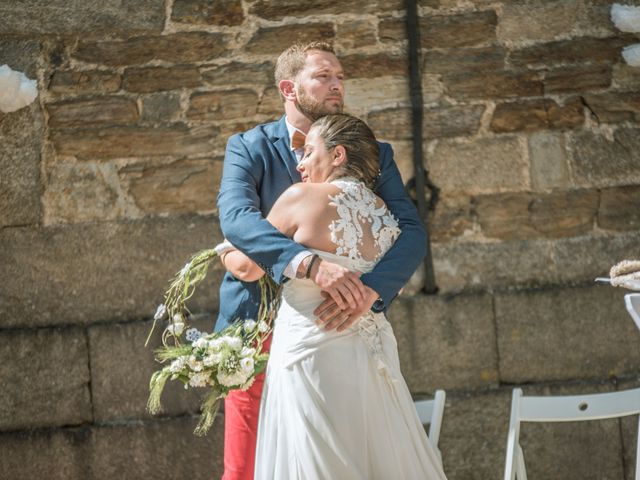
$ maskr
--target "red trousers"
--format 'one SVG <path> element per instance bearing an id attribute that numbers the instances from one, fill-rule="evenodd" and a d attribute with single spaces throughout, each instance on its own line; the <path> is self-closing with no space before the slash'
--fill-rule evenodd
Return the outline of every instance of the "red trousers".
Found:
<path id="1" fill-rule="evenodd" d="M 255 460 L 259 410 L 265 375 L 264 373 L 257 376 L 252 386 L 246 391 L 233 391 L 225 398 L 224 467 L 224 472 L 222 480 L 253 480 Z M 269 336 L 263 344 L 263 351 L 268 352 L 270 349 L 272 336 Z"/>

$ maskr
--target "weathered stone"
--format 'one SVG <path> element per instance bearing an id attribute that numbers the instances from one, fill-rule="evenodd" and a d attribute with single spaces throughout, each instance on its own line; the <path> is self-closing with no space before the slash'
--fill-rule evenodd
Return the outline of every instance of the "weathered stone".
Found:
<path id="1" fill-rule="evenodd" d="M 504 456 L 509 422 L 510 390 L 501 389 L 470 393 L 447 392 L 447 397 L 439 445 L 443 458 L 444 469 L 449 480 L 481 480 L 502 478 L 504 471 Z"/>
<path id="2" fill-rule="evenodd" d="M 462 295 L 451 297 L 419 295 L 411 299 L 403 299 L 395 303 L 390 311 L 390 318 L 398 344 L 401 362 L 401 369 L 411 391 L 415 393 L 432 392 L 437 389 L 459 389 L 484 387 L 497 384 L 498 376 L 494 334 L 492 301 L 490 295 Z"/>
<path id="3" fill-rule="evenodd" d="M 91 378 L 92 402 L 95 419 L 98 422 L 151 417 L 146 408 L 149 395 L 149 382 L 153 373 L 164 366 L 154 359 L 154 349 L 162 345 L 161 336 L 166 324 L 166 320 L 157 324 L 147 348 L 143 348 L 150 332 L 152 321 L 122 324 L 93 326 L 89 328 L 89 340 L 91 360 Z M 205 390 L 192 388 L 186 391 L 180 381 L 168 381 L 161 399 L 164 415 L 176 416 L 187 413 L 198 414 Z M 196 322 L 189 320 L 189 325 L 203 331 L 211 331 L 214 321 L 210 315 Z"/>
<path id="4" fill-rule="evenodd" d="M 286 48 L 283 44 L 283 38 L 287 38 L 287 45 L 297 42 L 305 43 L 313 41 L 332 40 L 335 36 L 333 23 L 311 23 L 309 24 L 297 24 L 272 27 L 260 27 L 247 43 L 244 48 L 247 53 L 260 54 L 267 54 L 278 55 Z M 277 10 L 287 11 L 279 4 Z M 299 4 L 305 6 L 308 4 Z"/>
<path id="5" fill-rule="evenodd" d="M 229 41 L 226 35 L 217 33 L 189 32 L 180 33 L 158 36 L 133 37 L 125 41 L 104 41 L 98 42 L 82 41 L 73 55 L 76 59 L 91 63 L 95 63 L 114 66 L 143 64 L 155 60 L 160 60 L 170 62 L 199 62 L 216 59 L 225 53 Z"/>
<path id="6" fill-rule="evenodd" d="M 13 281 L 4 284 L 0 296 L 0 307 L 4 327 L 30 327 L 65 324 L 88 324 L 104 321 L 118 321 L 151 316 L 161 299 L 170 279 L 193 253 L 216 244 L 222 239 L 215 217 L 199 215 L 165 218 L 157 218 L 117 223 L 108 222 L 40 228 L 14 228 L 0 230 L 0 275 Z M 199 289 L 193 303 L 193 313 L 216 310 L 221 269 L 216 263 L 212 272 Z"/>
<path id="7" fill-rule="evenodd" d="M 640 187 L 636 186 L 629 186 L 625 187 L 603 189 L 601 193 L 601 197 L 598 214 L 598 226 L 603 229 L 610 230 L 640 230 L 640 191 Z"/>
<path id="8" fill-rule="evenodd" d="M 49 104 L 46 107 L 49 117 L 49 125 L 54 128 L 61 127 L 70 127 L 100 125 L 124 125 L 136 123 L 139 116 L 136 102 L 129 98 L 113 96 L 103 96 L 85 100 L 75 100 Z"/>
<path id="9" fill-rule="evenodd" d="M 571 163 L 571 169 L 574 181 L 577 185 L 589 187 L 598 187 L 624 185 L 640 183 L 640 129 L 626 128 L 620 128 L 613 133 L 613 138 L 611 139 L 604 135 L 590 132 L 580 132 L 572 136 L 569 144 L 573 155 Z"/>
<path id="10" fill-rule="evenodd" d="M 598 192 L 594 190 L 578 190 L 564 192 L 560 191 L 548 194 L 536 195 L 525 193 L 516 194 L 512 193 L 482 196 L 474 198 L 475 210 L 483 232 L 487 236 L 506 240 L 517 239 L 523 239 L 541 236 L 550 238 L 580 235 L 592 230 L 598 206 Z"/>
<path id="11" fill-rule="evenodd" d="M 505 56 L 505 51 L 500 47 L 484 47 L 482 48 L 466 48 L 439 50 L 425 51 L 423 57 L 423 66 L 422 70 L 423 74 L 436 73 L 440 73 L 445 74 L 449 73 L 474 72 L 483 72 L 501 70 L 504 68 Z"/>
<path id="12" fill-rule="evenodd" d="M 215 25 L 234 26 L 241 25 L 244 20 L 244 15 L 241 0 L 175 0 L 171 14 L 171 20 L 175 22 L 202 25 Z"/>
<path id="13" fill-rule="evenodd" d="M 553 69 L 544 73 L 543 83 L 544 87 L 544 92 L 548 94 L 559 93 L 576 92 L 595 89 L 601 89 L 609 87 L 611 83 L 612 71 L 611 67 L 607 65 L 581 66 L 572 67 L 562 67 Z"/>
<path id="14" fill-rule="evenodd" d="M 155 93 L 141 96 L 141 121 L 144 123 L 151 123 L 155 124 L 159 123 L 170 124 L 181 120 L 181 113 L 180 92 L 164 92 L 162 93 Z"/>
<path id="15" fill-rule="evenodd" d="M 4 387 L 0 393 L 0 430 L 8 430 L 78 424 L 92 420 L 91 401 L 89 391 L 89 374 L 88 349 L 84 333 L 76 329 L 56 330 L 43 329 L 33 332 L 20 331 L 0 333 L 3 348 L 0 353 L 0 373 L 5 383 Z M 13 323 L 9 318 L 4 318 L 3 323 Z M 23 322 L 32 319 L 16 319 Z"/>
<path id="16" fill-rule="evenodd" d="M 425 109 L 423 117 L 423 133 L 426 138 L 439 138 L 460 136 L 474 134 L 480 126 L 480 119 L 484 110 L 484 106 L 480 105 L 468 106 L 440 107 Z M 369 114 L 368 119 L 369 124 L 376 134 L 383 139 L 412 139 L 411 111 L 407 106 L 376 111 Z"/>
<path id="17" fill-rule="evenodd" d="M 494 10 L 486 10 L 484 11 L 458 14 L 436 15 L 429 15 L 421 18 L 420 24 L 422 48 L 447 48 L 480 46 L 494 43 L 496 39 L 497 16 Z"/>
<path id="18" fill-rule="evenodd" d="M 81 0 L 50 0 L 44 6 L 40 0 L 25 0 L 21 2 L 3 2 L 0 6 L 0 35 L 16 34 L 21 35 L 91 33 L 113 31 L 129 34 L 133 32 L 162 32 L 164 21 L 164 0 L 158 0 L 103 0 L 98 4 Z M 95 13 L 99 7 L 99 16 Z"/>
<path id="19" fill-rule="evenodd" d="M 266 87 L 260 98 L 258 106 L 258 113 L 261 114 L 268 115 L 275 119 L 282 115 L 284 110 L 283 101 L 278 89 L 275 87 Z"/>
<path id="20" fill-rule="evenodd" d="M 543 92 L 543 86 L 537 73 L 528 71 L 522 72 L 496 71 L 492 72 L 479 72 L 463 73 L 444 76 L 443 82 L 448 93 L 453 97 L 468 98 L 504 98 L 526 96 L 541 96 Z"/>
<path id="21" fill-rule="evenodd" d="M 143 93 L 147 93 L 185 88 L 195 88 L 201 85 L 201 79 L 199 71 L 196 67 L 184 66 L 178 66 L 169 68 L 160 67 L 132 68 L 125 70 L 123 82 L 123 88 L 131 92 Z"/>
<path id="22" fill-rule="evenodd" d="M 3 478 L 10 480 L 15 480 L 27 478 L 45 478 L 53 480 L 84 480 L 91 477 L 86 460 L 87 456 L 89 431 L 83 428 L 79 429 L 66 428 L 62 430 L 50 430 L 26 431 L 0 434 L 0 449 L 4 453 L 0 457 L 0 469 L 3 473 Z"/>
<path id="23" fill-rule="evenodd" d="M 121 190 L 115 168 L 112 164 L 103 164 L 91 162 L 75 163 L 57 162 L 50 167 L 47 179 L 47 183 L 43 198 L 43 203 L 45 211 L 45 225 L 52 225 L 62 223 L 73 223 L 112 220 L 132 214 L 135 214 L 121 196 Z"/>
<path id="24" fill-rule="evenodd" d="M 202 480 L 221 477 L 223 470 L 223 419 L 220 415 L 207 437 L 194 437 L 193 432 L 197 419 L 193 417 L 184 417 L 162 420 L 151 423 L 105 426 L 92 429 L 90 443 L 90 466 L 93 480 L 106 480 L 117 478 L 124 480 L 134 480 L 156 478 L 186 478 Z"/>
<path id="25" fill-rule="evenodd" d="M 570 182 L 567 153 L 564 138 L 555 133 L 545 132 L 540 132 L 529 136 L 529 156 L 531 187 L 536 190 L 546 190 L 554 188 L 565 188 L 569 186 Z"/>
<path id="26" fill-rule="evenodd" d="M 552 244 L 548 241 L 529 240 L 495 243 L 483 243 L 473 242 L 438 244 L 433 244 L 433 252 L 435 275 L 438 286 L 443 293 L 464 291 L 463 290 L 475 291 L 495 288 L 519 286 L 533 286 L 557 281 L 557 273 L 553 267 Z"/>
<path id="27" fill-rule="evenodd" d="M 546 66 L 561 63 L 580 63 L 587 62 L 612 64 L 620 60 L 622 47 L 626 45 L 629 41 L 619 38 L 598 38 L 581 37 L 535 45 L 511 52 L 509 56 L 509 63 L 515 66 Z"/>
<path id="28" fill-rule="evenodd" d="M 432 242 L 445 242 L 454 238 L 461 237 L 473 233 L 475 227 L 475 223 L 472 217 L 471 202 L 469 197 L 464 195 L 441 195 L 440 199 L 434 212 L 429 212 L 428 217 L 430 237 Z"/>
<path id="29" fill-rule="evenodd" d="M 584 122 L 583 104 L 579 98 L 566 100 L 563 106 L 550 99 L 523 100 L 518 102 L 502 103 L 496 106 L 490 126 L 491 130 L 498 133 L 521 131 L 535 131 L 545 129 L 555 129 L 570 128 L 581 126 Z"/>
<path id="30" fill-rule="evenodd" d="M 392 17 L 392 18 L 381 18 L 378 25 L 378 36 L 381 42 L 385 43 L 400 42 L 408 41 L 407 34 L 406 19 L 405 17 L 399 18 Z"/>
<path id="31" fill-rule="evenodd" d="M 404 76 L 408 75 L 408 64 L 406 56 L 388 53 L 379 53 L 375 54 L 353 54 L 340 57 L 340 61 L 347 79 L 364 77 L 368 78 L 372 78 L 384 76 Z"/>
<path id="32" fill-rule="evenodd" d="M 214 67 L 210 69 L 203 69 L 201 72 L 203 80 L 210 85 L 223 86 L 242 84 L 253 84 L 264 85 L 273 83 L 274 67 L 271 62 L 251 63 L 232 62 L 226 64 Z"/>
<path id="33" fill-rule="evenodd" d="M 73 95 L 104 93 L 111 93 L 120 89 L 121 81 L 121 74 L 96 70 L 80 71 L 63 70 L 54 73 L 49 84 L 49 90 L 54 93 L 75 94 Z"/>
<path id="34" fill-rule="evenodd" d="M 37 65 L 41 52 L 41 47 L 40 42 L 32 40 L 17 39 L 11 38 L 0 38 L 0 61 L 0 65 L 6 64 L 14 70 L 21 71 L 28 77 L 32 79 L 37 78 Z M 5 26 L 5 22 L 0 24 L 0 37 Z M 0 6 L 0 19 L 4 22 L 5 18 L 1 15 L 3 6 Z M 20 34 L 24 35 L 25 31 Z"/>
<path id="35" fill-rule="evenodd" d="M 137 164 L 126 167 L 119 171 L 120 178 L 124 184 L 128 185 L 128 190 L 137 205 L 142 211 L 153 214 L 166 213 L 184 213 L 209 212 L 215 209 L 216 203 L 216 197 L 222 173 L 222 161 L 211 159 L 199 159 L 197 160 L 180 160 L 167 165 L 153 165 Z"/>
<path id="36" fill-rule="evenodd" d="M 52 131 L 51 138 L 58 154 L 75 156 L 82 159 L 105 159 L 152 156 L 165 156 L 170 155 L 183 156 L 203 154 L 210 154 L 215 147 L 223 145 L 226 139 L 219 137 L 219 128 L 212 126 L 205 126 L 190 128 L 182 124 L 177 124 L 169 127 L 158 127 L 154 128 L 140 127 L 121 127 L 89 128 L 73 130 L 68 129 Z"/>
<path id="37" fill-rule="evenodd" d="M 40 221 L 42 210 L 40 199 L 42 188 L 40 182 L 40 164 L 42 143 L 44 134 L 44 125 L 42 112 L 37 102 L 28 107 L 8 114 L 0 113 L 0 169 L 0 226 L 34 224 Z"/>
<path id="38" fill-rule="evenodd" d="M 636 92 L 608 92 L 601 94 L 588 94 L 583 97 L 586 105 L 598 122 L 611 123 L 640 120 L 640 93 Z"/>
<path id="39" fill-rule="evenodd" d="M 341 49 L 346 50 L 376 45 L 377 41 L 375 33 L 375 26 L 370 20 L 356 20 L 354 21 L 345 21 L 337 24 L 336 44 Z"/>
<path id="40" fill-rule="evenodd" d="M 632 67 L 623 62 L 613 66 L 613 83 L 618 87 L 631 90 L 640 89 L 640 69 L 636 67 Z"/>
<path id="41" fill-rule="evenodd" d="M 187 118 L 199 121 L 242 119 L 255 115 L 257 112 L 259 100 L 258 94 L 253 90 L 247 89 L 235 89 L 237 90 L 209 92 L 199 92 L 191 95 L 189 108 L 187 112 Z"/>
<path id="42" fill-rule="evenodd" d="M 385 12 L 404 9 L 404 5 L 401 1 L 397 0 L 381 3 L 372 3 L 365 0 L 357 0 L 349 2 L 341 2 L 337 3 L 331 0 L 310 0 L 306 2 L 300 2 L 293 0 L 282 0 L 277 3 L 267 0 L 259 0 L 250 6 L 249 13 L 270 20 L 280 20 L 286 17 L 309 16 L 313 16 L 327 14 L 337 15 L 347 13 L 368 14 L 372 13 L 378 15 Z"/>
<path id="43" fill-rule="evenodd" d="M 454 141 L 440 141 L 428 159 L 428 166 L 433 182 L 445 191 L 463 191 L 471 193 L 493 192 L 497 190 L 517 191 L 527 189 L 529 183 L 528 174 L 528 164 L 526 160 L 525 147 L 519 139 L 511 137 L 499 137 L 491 139 L 480 139 L 465 143 L 461 143 Z"/>
<path id="44" fill-rule="evenodd" d="M 587 287 L 505 293 L 496 293 L 495 298 L 495 311 L 497 326 L 500 380 L 504 382 L 554 381 L 584 378 L 600 378 L 636 372 L 640 361 L 640 352 L 637 347 L 640 334 L 624 308 L 623 292 L 607 286 Z"/>

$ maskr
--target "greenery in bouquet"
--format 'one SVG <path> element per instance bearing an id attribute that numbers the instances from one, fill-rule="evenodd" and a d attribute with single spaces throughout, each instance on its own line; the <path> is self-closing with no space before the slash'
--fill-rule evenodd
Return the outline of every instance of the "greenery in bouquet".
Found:
<path id="1" fill-rule="evenodd" d="M 152 375 L 150 383 L 150 394 L 147 406 L 152 415 L 161 411 L 161 395 L 169 379 L 183 382 L 185 390 L 191 387 L 208 389 L 201 407 L 201 418 L 194 432 L 198 436 L 206 434 L 214 422 L 221 401 L 232 390 L 246 390 L 251 386 L 256 376 L 266 368 L 268 354 L 262 352 L 262 344 L 271 331 L 273 318 L 279 302 L 279 287 L 266 275 L 260 279 L 261 303 L 257 319 L 241 319 L 220 332 L 203 333 L 194 328 L 188 328 L 187 321 L 191 314 L 186 304 L 193 294 L 197 285 L 205 278 L 210 264 L 217 256 L 215 249 L 198 252 L 176 275 L 165 295 L 165 302 L 159 306 L 146 345 L 149 340 L 157 322 L 169 318 L 169 323 L 162 333 L 162 346 L 155 351 L 157 361 L 166 365 Z"/>

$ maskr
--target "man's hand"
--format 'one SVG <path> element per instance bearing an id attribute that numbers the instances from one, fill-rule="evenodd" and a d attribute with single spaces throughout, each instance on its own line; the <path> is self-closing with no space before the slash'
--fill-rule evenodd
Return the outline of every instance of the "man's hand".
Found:
<path id="1" fill-rule="evenodd" d="M 314 310 L 314 314 L 319 317 L 316 323 L 322 326 L 327 330 L 337 329 L 340 332 L 350 327 L 365 313 L 369 311 L 374 303 L 379 297 L 378 293 L 369 287 L 364 285 L 365 293 L 363 300 L 356 308 L 340 309 L 335 301 L 326 293 L 322 291 L 322 295 L 326 297 L 325 301 Z"/>
<path id="2" fill-rule="evenodd" d="M 343 310 L 350 309 L 355 309 L 360 307 L 366 293 L 365 287 L 359 279 L 360 273 L 355 273 L 340 265 L 317 258 L 313 263 L 309 278 L 332 298 L 336 304 Z M 302 278 L 314 256 L 309 256 L 302 261 L 298 270 L 298 278 Z"/>

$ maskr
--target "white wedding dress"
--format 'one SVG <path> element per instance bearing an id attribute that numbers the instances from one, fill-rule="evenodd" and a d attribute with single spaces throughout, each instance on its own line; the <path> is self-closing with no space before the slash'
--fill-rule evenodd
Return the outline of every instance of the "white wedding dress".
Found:
<path id="1" fill-rule="evenodd" d="M 318 287 L 309 280 L 291 280 L 284 285 L 282 302 L 276 320 L 260 411 L 255 469 L 255 480 L 339 480 L 444 479 L 445 475 L 427 438 L 400 370 L 396 341 L 391 326 L 383 314 L 368 313 L 353 327 L 342 332 L 326 331 L 316 325 L 313 311 L 323 300 Z M 336 253 L 313 250 L 323 258 L 361 272 L 369 272 L 399 235 L 397 223 L 381 201 L 361 183 L 349 178 L 333 181 L 342 191 L 332 198 L 339 218 L 330 225 L 333 242 L 337 245 Z"/>

